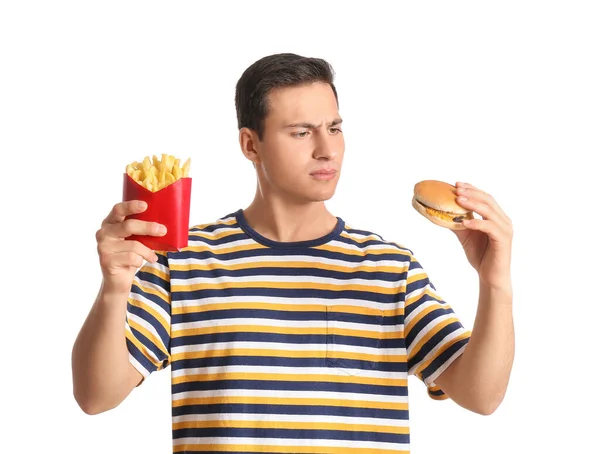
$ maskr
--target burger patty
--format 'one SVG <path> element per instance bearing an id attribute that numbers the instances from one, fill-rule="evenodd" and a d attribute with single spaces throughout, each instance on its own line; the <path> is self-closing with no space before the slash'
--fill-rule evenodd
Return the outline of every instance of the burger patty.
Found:
<path id="1" fill-rule="evenodd" d="M 427 213 L 431 215 L 447 221 L 452 221 L 457 223 L 461 223 L 464 219 L 473 219 L 473 214 L 470 212 L 465 214 L 461 214 L 446 212 L 434 209 L 430 207 L 417 200 L 417 202 L 425 208 Z"/>

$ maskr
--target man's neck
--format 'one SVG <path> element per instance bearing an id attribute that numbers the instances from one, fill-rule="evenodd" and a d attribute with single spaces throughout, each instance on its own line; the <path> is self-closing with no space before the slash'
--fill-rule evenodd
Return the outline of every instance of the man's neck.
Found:
<path id="1" fill-rule="evenodd" d="M 308 241 L 322 237 L 330 233 L 334 230 L 337 220 L 326 208 L 324 202 L 294 203 L 273 199 L 267 201 L 258 194 L 249 207 L 244 210 L 244 216 L 249 226 L 263 236 L 273 241 L 282 242 L 289 242 Z"/>

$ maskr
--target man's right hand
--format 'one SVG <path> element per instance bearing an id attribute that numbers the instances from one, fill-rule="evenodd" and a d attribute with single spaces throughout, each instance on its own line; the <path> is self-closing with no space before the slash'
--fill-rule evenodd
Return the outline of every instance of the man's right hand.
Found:
<path id="1" fill-rule="evenodd" d="M 104 291 L 113 294 L 128 294 L 131 288 L 136 271 L 143 265 L 144 260 L 154 263 L 159 259 L 152 250 L 138 241 L 126 240 L 131 235 L 140 235 L 163 236 L 166 232 L 166 227 L 161 224 L 133 219 L 125 219 L 130 215 L 143 212 L 147 209 L 147 204 L 142 201 L 129 201 L 116 204 L 102 223 L 101 228 L 96 232 L 97 248 L 104 281 L 103 285 Z"/>

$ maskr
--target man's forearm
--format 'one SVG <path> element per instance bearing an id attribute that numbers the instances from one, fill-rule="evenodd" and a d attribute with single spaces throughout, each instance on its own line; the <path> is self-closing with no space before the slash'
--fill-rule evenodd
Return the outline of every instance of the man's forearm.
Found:
<path id="1" fill-rule="evenodd" d="M 129 392 L 133 386 L 129 371 L 129 361 L 125 338 L 125 309 L 127 302 L 127 295 L 107 295 L 101 290 L 74 344 L 72 355 L 72 363 L 74 395 L 80 406 L 88 413 L 98 413 L 118 405 Z"/>
<path id="2" fill-rule="evenodd" d="M 437 383 L 451 398 L 464 407 L 481 414 L 491 414 L 500 404 L 504 397 L 508 384 L 514 357 L 514 330 L 512 308 L 512 288 L 494 289 L 480 282 L 479 303 L 471 337 L 462 355 L 438 378 Z"/>

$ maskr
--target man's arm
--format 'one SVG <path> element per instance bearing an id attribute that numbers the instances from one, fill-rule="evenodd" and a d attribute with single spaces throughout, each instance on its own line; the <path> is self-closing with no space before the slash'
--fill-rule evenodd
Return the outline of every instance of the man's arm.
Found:
<path id="1" fill-rule="evenodd" d="M 152 250 L 138 242 L 126 240 L 131 234 L 159 236 L 165 234 L 154 223 L 131 219 L 125 220 L 129 215 L 142 212 L 147 208 L 147 204 L 134 201 L 117 203 L 103 222 L 96 234 L 98 252 L 103 278 L 99 293 L 75 341 L 72 351 L 72 366 L 73 394 L 79 406 L 86 414 L 96 414 L 112 409 L 121 403 L 142 380 L 143 376 L 130 362 L 126 336 L 126 319 L 128 299 L 137 269 L 143 265 L 145 260 L 149 263 L 157 263 L 158 257 Z"/>
<path id="2" fill-rule="evenodd" d="M 129 352 L 126 345 L 125 328 L 124 323 L 127 301 L 127 294 L 119 295 L 109 295 L 101 290 L 74 344 L 72 356 L 73 390 L 75 399 L 84 412 L 91 415 L 101 413 L 118 406 L 142 380 L 143 376 L 132 365 L 129 360 Z"/>
<path id="3" fill-rule="evenodd" d="M 512 289 L 508 287 L 503 289 L 493 288 L 484 283 L 480 282 L 479 302 L 471 337 L 462 354 L 434 381 L 450 398 L 463 407 L 480 414 L 487 415 L 492 414 L 498 407 L 505 396 L 513 363 L 515 346 L 512 307 Z"/>

